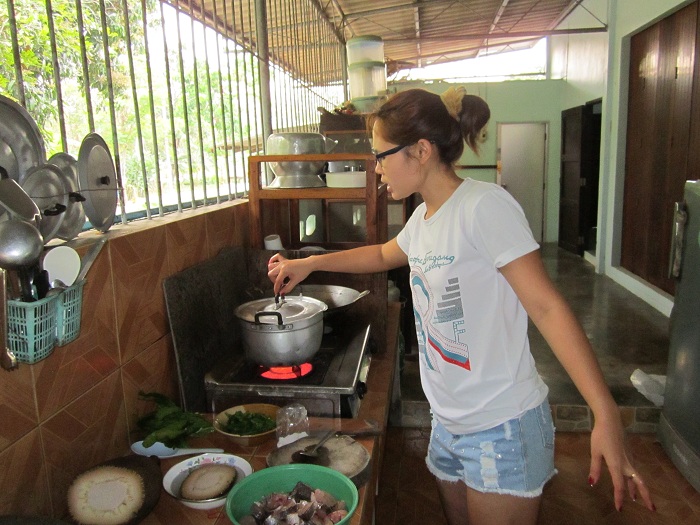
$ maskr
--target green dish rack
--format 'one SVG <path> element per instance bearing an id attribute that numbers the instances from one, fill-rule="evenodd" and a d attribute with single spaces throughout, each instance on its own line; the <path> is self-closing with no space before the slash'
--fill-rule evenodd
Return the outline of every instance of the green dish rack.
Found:
<path id="1" fill-rule="evenodd" d="M 8 346 L 20 362 L 28 364 L 33 364 L 49 356 L 56 346 L 62 346 L 76 339 L 80 332 L 83 290 L 86 280 L 82 280 L 69 287 L 61 293 L 32 302 L 27 302 L 12 300 L 7 300 L 7 334 Z"/>

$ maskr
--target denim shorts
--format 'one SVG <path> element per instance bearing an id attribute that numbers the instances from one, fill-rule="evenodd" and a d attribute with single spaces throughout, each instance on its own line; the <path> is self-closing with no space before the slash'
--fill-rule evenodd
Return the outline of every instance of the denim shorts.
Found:
<path id="1" fill-rule="evenodd" d="M 470 434 L 454 435 L 433 418 L 431 437 L 426 462 L 429 469 L 438 479 L 446 481 L 463 481 L 468 487 L 481 492 L 501 493 L 524 497 L 536 497 L 540 495 L 546 482 L 558 472 L 554 467 L 554 428 L 549 404 L 546 399 L 541 405 L 524 413 L 520 416 L 490 429 Z"/>

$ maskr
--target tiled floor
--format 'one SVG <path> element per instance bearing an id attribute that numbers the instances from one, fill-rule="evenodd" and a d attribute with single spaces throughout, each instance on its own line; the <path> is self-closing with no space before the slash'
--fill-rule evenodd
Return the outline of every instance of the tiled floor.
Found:
<path id="1" fill-rule="evenodd" d="M 637 367 L 650 374 L 665 374 L 668 355 L 668 319 L 610 279 L 595 273 L 592 266 L 581 258 L 550 245 L 544 245 L 543 259 L 549 273 L 569 302 L 591 340 L 613 395 L 624 411 L 657 414 L 659 410 L 635 389 L 630 380 L 631 374 Z M 654 495 L 657 512 L 653 514 L 629 499 L 619 513 L 614 509 L 611 482 L 607 475 L 592 489 L 588 484 L 590 434 L 586 432 L 562 432 L 563 421 L 558 421 L 555 460 L 559 473 L 545 488 L 539 523 L 551 525 L 618 524 L 700 524 L 700 495 L 682 476 L 667 457 L 653 432 L 629 434 L 629 444 L 637 466 L 644 476 Z M 420 387 L 415 356 L 408 353 L 401 380 L 403 409 L 400 426 L 391 427 L 388 433 L 379 489 L 376 523 L 383 525 L 423 524 L 445 525 L 434 479 L 428 472 L 424 462 L 429 436 L 429 419 L 427 403 Z M 537 331 L 533 327 L 530 334 L 532 350 L 540 373 L 550 389 L 550 402 L 553 407 L 585 409 L 585 403 Z"/>
<path id="2" fill-rule="evenodd" d="M 544 488 L 539 525 L 688 525 L 700 523 L 700 495 L 681 475 L 666 456 L 653 434 L 630 434 L 628 443 L 636 465 L 652 492 L 657 512 L 652 513 L 636 502 L 626 498 L 621 512 L 615 511 L 612 495 L 612 483 L 606 474 L 595 487 L 588 486 L 590 433 L 569 432 L 556 434 L 555 465 L 559 472 Z M 410 524 L 447 525 L 440 503 L 434 478 L 428 471 L 424 461 L 429 437 L 429 429 L 391 427 L 388 434 L 377 499 L 376 520 L 377 525 L 406 525 Z"/>

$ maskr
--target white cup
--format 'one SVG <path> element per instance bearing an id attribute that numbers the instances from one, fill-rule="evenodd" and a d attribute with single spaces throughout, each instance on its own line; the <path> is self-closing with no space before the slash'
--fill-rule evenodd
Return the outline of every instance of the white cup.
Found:
<path id="1" fill-rule="evenodd" d="M 280 250 L 284 249 L 279 235 L 275 234 L 264 236 L 264 245 L 266 250 Z"/>

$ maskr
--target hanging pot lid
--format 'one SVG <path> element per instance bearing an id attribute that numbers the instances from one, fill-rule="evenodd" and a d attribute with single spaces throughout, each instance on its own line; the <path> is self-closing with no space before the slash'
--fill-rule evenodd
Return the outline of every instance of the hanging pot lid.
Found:
<path id="1" fill-rule="evenodd" d="M 65 217 L 68 201 L 68 194 L 63 173 L 55 166 L 51 164 L 44 164 L 28 170 L 27 175 L 20 185 L 36 204 L 40 212 L 41 218 L 39 224 L 39 229 L 45 243 L 54 238 L 57 234 Z"/>
<path id="2" fill-rule="evenodd" d="M 81 199 L 85 199 L 78 192 L 79 188 L 78 177 L 78 164 L 76 159 L 68 153 L 60 152 L 53 155 L 48 159 L 48 163 L 56 166 L 63 173 L 65 185 L 69 195 L 65 217 L 57 233 L 57 237 L 63 240 L 68 241 L 74 238 L 81 232 L 86 221 L 86 218 Z"/>
<path id="3" fill-rule="evenodd" d="M 80 192 L 86 199 L 83 203 L 85 214 L 94 228 L 104 233 L 111 227 L 115 220 L 118 193 L 117 192 L 117 177 L 114 163 L 108 147 L 103 138 L 98 133 L 90 133 L 84 139 L 79 150 L 78 161 L 78 169 Z"/>
<path id="4" fill-rule="evenodd" d="M 235 315 L 240 319 L 251 323 L 255 323 L 266 324 L 279 324 L 280 315 L 282 320 L 282 324 L 289 324 L 309 319 L 327 310 L 327 304 L 317 299 L 306 297 L 284 297 L 277 305 L 274 298 L 265 298 L 243 304 L 236 308 Z M 261 313 L 268 313 L 271 315 L 258 315 Z M 279 316 L 273 314 L 276 312 Z"/>

